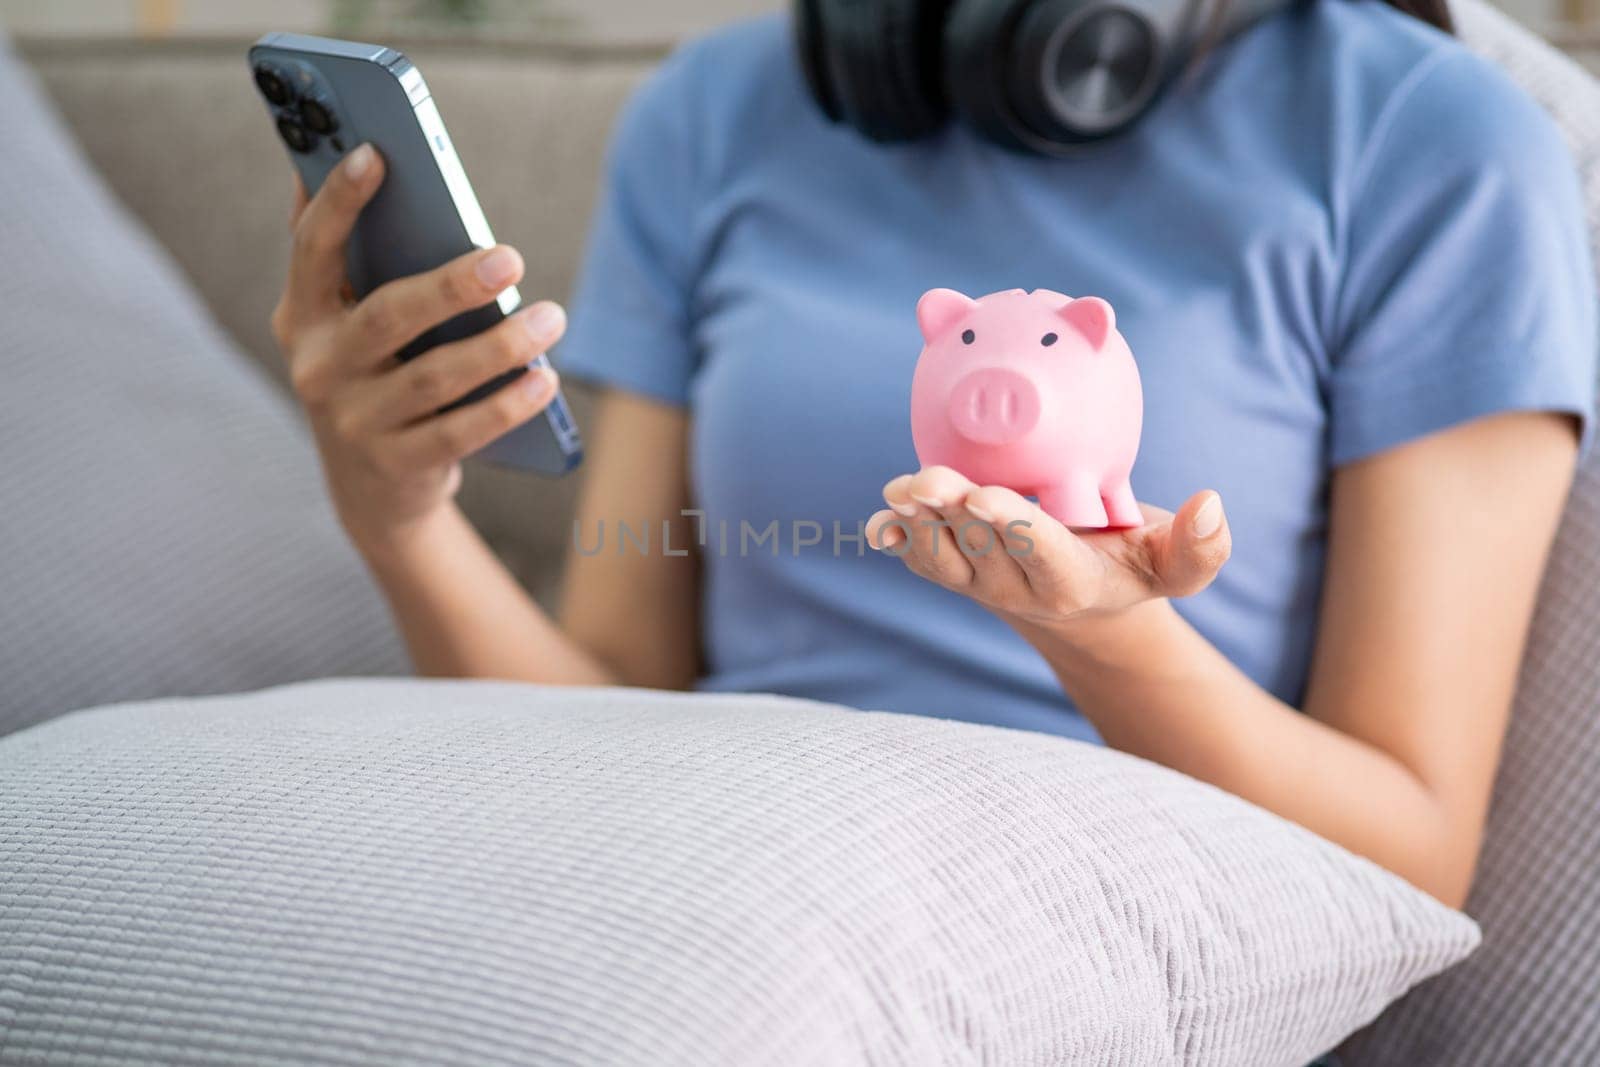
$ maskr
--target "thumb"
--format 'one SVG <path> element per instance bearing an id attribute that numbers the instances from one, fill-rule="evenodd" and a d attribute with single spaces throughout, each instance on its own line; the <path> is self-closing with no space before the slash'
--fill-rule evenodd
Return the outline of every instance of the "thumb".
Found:
<path id="1" fill-rule="evenodd" d="M 1220 494 L 1208 490 L 1195 495 L 1184 504 L 1165 528 L 1153 532 L 1148 549 L 1161 594 L 1170 597 L 1187 597 L 1200 592 L 1211 584 L 1231 555 L 1231 534 Z"/>

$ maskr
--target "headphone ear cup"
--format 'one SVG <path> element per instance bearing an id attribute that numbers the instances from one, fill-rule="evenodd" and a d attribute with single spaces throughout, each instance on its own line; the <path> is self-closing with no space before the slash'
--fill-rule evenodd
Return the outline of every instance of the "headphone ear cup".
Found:
<path id="1" fill-rule="evenodd" d="M 951 0 L 880 0 L 883 14 L 878 69 L 883 76 L 886 126 L 895 132 L 888 139 L 913 139 L 932 135 L 948 122 L 949 110 L 942 82 L 942 53 L 945 23 Z"/>
<path id="2" fill-rule="evenodd" d="M 955 110 L 988 139 L 1007 147 L 1049 155 L 1066 155 L 1079 146 L 1117 134 L 1132 125 L 1151 104 L 1173 67 L 1174 39 L 1187 20 L 1190 3 L 1132 4 L 1109 0 L 960 0 L 948 23 L 945 43 L 946 82 Z M 1157 19 L 1145 11 L 1160 11 Z"/>
<path id="3" fill-rule="evenodd" d="M 1010 29 L 1017 20 L 1020 8 L 1029 0 L 957 0 L 945 25 L 943 53 L 943 82 L 954 112 L 986 139 L 1013 149 L 1032 148 L 1007 99 Z"/>
<path id="4" fill-rule="evenodd" d="M 798 59 L 804 79 L 815 102 L 829 120 L 837 123 L 843 119 L 832 75 L 821 9 L 822 0 L 797 0 L 794 11 L 794 31 Z"/>
<path id="5" fill-rule="evenodd" d="M 911 140 L 934 133 L 947 122 L 948 110 L 939 80 L 941 72 L 940 54 L 947 0 L 797 0 L 796 35 L 803 70 L 817 104 L 834 121 L 846 121 L 868 137 L 879 142 Z"/>

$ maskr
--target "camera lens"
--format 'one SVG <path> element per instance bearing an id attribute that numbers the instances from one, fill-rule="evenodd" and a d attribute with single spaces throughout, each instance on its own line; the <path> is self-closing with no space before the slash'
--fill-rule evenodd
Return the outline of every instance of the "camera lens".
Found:
<path id="1" fill-rule="evenodd" d="M 281 137 L 292 151 L 303 154 L 309 152 L 316 146 L 316 136 L 290 118 L 284 117 L 278 120 L 277 128 Z"/>
<path id="2" fill-rule="evenodd" d="M 257 86 L 267 100 L 274 105 L 282 106 L 288 103 L 291 97 L 291 91 L 287 82 L 279 73 L 269 66 L 262 64 L 255 68 L 254 75 Z"/>
<path id="3" fill-rule="evenodd" d="M 306 127 L 315 133 L 325 135 L 331 134 L 338 129 L 338 121 L 330 109 L 322 102 L 311 99 L 303 99 L 299 106 L 300 117 Z"/>

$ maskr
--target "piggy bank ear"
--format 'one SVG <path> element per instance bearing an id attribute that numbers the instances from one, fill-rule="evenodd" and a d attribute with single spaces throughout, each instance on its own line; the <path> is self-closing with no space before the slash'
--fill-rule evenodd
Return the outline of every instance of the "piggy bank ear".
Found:
<path id="1" fill-rule="evenodd" d="M 1115 327 L 1115 314 L 1110 304 L 1098 297 L 1085 297 L 1074 300 L 1060 309 L 1057 314 L 1075 329 L 1097 351 L 1103 348 L 1108 337 Z"/>
<path id="2" fill-rule="evenodd" d="M 954 290 L 939 288 L 925 293 L 918 303 L 917 314 L 919 325 L 925 340 L 930 344 L 977 307 L 977 302 Z"/>

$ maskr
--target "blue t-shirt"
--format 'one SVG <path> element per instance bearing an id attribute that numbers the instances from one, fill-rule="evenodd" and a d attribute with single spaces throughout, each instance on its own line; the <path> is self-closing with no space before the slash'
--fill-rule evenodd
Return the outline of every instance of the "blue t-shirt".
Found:
<path id="1" fill-rule="evenodd" d="M 1298 704 L 1307 678 L 1323 571 L 1330 472 L 1338 466 L 1488 412 L 1537 408 L 1588 416 L 1595 391 L 1596 292 L 1573 165 L 1551 120 L 1503 76 L 1448 37 L 1373 0 L 1313 0 L 1224 46 L 1128 136 L 1070 160 L 1028 159 L 988 145 L 957 124 L 930 141 L 883 148 L 824 121 L 806 95 L 784 20 L 744 22 L 679 50 L 636 96 L 619 124 L 568 338 L 556 358 L 565 373 L 688 407 L 692 413 L 691 483 L 706 535 L 702 620 L 708 689 L 770 692 L 1094 738 L 1039 655 L 986 610 L 849 539 L 880 504 L 883 483 L 918 466 L 909 429 L 909 387 L 921 344 L 913 309 L 923 291 L 941 285 L 976 295 L 1020 287 L 1108 298 L 1141 368 L 1148 410 L 1134 487 L 1141 499 L 1172 509 L 1202 487 L 1222 492 L 1234 531 L 1234 557 L 1211 589 L 1176 606 L 1217 647 L 1269 692 Z"/>

